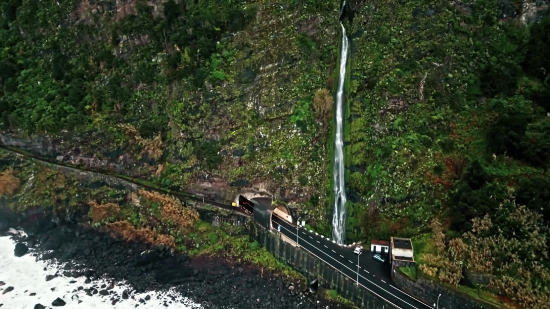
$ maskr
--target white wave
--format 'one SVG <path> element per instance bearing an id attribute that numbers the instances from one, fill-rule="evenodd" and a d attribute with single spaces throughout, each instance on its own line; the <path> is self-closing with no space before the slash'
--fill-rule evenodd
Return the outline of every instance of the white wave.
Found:
<path id="1" fill-rule="evenodd" d="M 84 284 L 85 278 L 68 278 L 60 276 L 46 282 L 46 276 L 55 274 L 64 265 L 52 266 L 43 261 L 36 261 L 36 257 L 28 253 L 22 257 L 15 257 L 14 252 L 15 242 L 8 237 L 0 237 L 0 281 L 4 283 L 0 288 L 0 309 L 28 309 L 39 303 L 48 308 L 52 307 L 52 303 L 55 299 L 59 298 L 66 302 L 66 305 L 60 308 L 68 309 L 77 308 L 81 309 L 104 308 L 122 309 L 139 308 L 164 308 L 164 302 L 168 303 L 168 308 L 181 309 L 201 308 L 202 307 L 172 290 L 163 292 L 151 291 L 139 294 L 130 294 L 130 298 L 125 300 L 121 296 L 124 290 L 132 290 L 123 282 L 116 283 L 112 290 L 118 297 L 119 301 L 113 305 L 111 301 L 112 295 L 102 296 L 98 294 L 89 297 L 84 290 L 77 291 L 77 287 L 91 288 L 93 284 L 100 286 L 105 283 L 109 287 L 110 281 L 103 279 L 95 281 L 90 284 Z M 138 302 L 143 299 L 148 295 L 152 298 L 144 304 Z M 12 291 L 2 294 L 10 286 L 14 287 Z M 170 299 L 170 294 L 175 300 Z M 29 295 L 36 293 L 33 297 Z M 69 281 L 77 281 L 72 283 Z"/>

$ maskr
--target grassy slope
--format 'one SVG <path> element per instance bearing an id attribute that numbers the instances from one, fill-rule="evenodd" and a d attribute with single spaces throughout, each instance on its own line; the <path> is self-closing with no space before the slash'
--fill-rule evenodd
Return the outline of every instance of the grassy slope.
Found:
<path id="1" fill-rule="evenodd" d="M 77 145 L 83 153 L 95 154 L 101 157 L 117 156 L 124 151 L 137 160 L 144 159 L 143 176 L 159 183 L 187 187 L 206 174 L 216 174 L 223 185 L 235 182 L 267 183 L 273 191 L 279 187 L 306 193 L 300 203 L 306 204 L 310 195 L 324 197 L 326 155 L 321 146 L 326 137 L 315 125 L 311 103 L 314 91 L 320 88 L 327 88 L 338 37 L 337 19 L 326 17 L 338 14 L 338 3 L 324 0 L 308 6 L 289 1 L 239 1 L 223 8 L 208 0 L 199 7 L 188 6 L 186 12 L 183 4 L 170 4 L 168 18 L 164 16 L 165 3 L 132 1 L 116 15 L 112 4 L 104 3 L 97 7 L 74 1 L 65 1 L 60 6 L 49 0 L 36 5 L 16 2 L 2 6 L 2 13 L 23 12 L 5 19 L 0 33 L 8 74 L 1 76 L 2 90 L 2 127 L 12 126 L 40 132 L 58 132 L 65 127 L 72 131 L 64 137 L 68 149 Z M 324 207 L 310 209 L 318 219 L 325 221 Z M 146 148 L 160 150 L 163 155 L 153 159 Z M 28 18 L 37 10 L 41 11 L 36 22 Z M 134 133 L 118 125 L 131 125 L 138 130 Z M 157 134 L 162 137 L 161 145 L 152 142 Z M 304 176 L 309 180 L 300 184 L 299 176 Z M 162 174 L 154 175 L 160 163 Z"/>

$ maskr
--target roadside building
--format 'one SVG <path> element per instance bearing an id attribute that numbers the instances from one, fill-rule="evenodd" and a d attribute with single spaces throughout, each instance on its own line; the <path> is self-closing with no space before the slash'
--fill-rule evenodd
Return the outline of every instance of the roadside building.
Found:
<path id="1" fill-rule="evenodd" d="M 376 253 L 382 253 L 384 254 L 389 253 L 389 247 L 390 243 L 389 241 L 379 240 L 372 240 L 371 243 L 371 252 Z"/>
<path id="2" fill-rule="evenodd" d="M 414 263 L 414 251 L 411 239 L 409 238 L 405 238 L 391 237 L 390 242 L 390 261 L 393 265 L 394 262 L 404 263 L 405 264 Z"/>

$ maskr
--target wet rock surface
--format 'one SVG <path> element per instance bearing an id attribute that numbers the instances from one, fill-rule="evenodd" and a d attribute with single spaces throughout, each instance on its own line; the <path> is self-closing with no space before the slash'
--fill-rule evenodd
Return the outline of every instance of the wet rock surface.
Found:
<path id="1" fill-rule="evenodd" d="M 60 263 L 64 264 L 55 274 L 44 279 L 51 280 L 56 276 L 73 277 L 86 277 L 85 285 L 74 289 L 83 289 L 88 295 L 109 298 L 111 305 L 132 298 L 145 305 L 150 297 L 135 299 L 134 294 L 155 290 L 159 291 L 171 289 L 172 300 L 164 303 L 165 308 L 177 300 L 175 296 L 179 294 L 206 308 L 328 308 L 345 308 L 331 303 L 317 295 L 304 292 L 296 284 L 255 266 L 235 263 L 219 258 L 191 258 L 162 245 L 154 246 L 133 242 L 127 242 L 97 230 L 77 225 L 58 225 L 38 233 L 26 236 L 13 236 L 16 241 L 27 244 L 31 248 L 29 253 L 49 263 Z M 119 294 L 113 291 L 113 287 L 124 279 L 131 287 Z M 111 284 L 96 284 L 94 280 L 106 277 Z"/>
<path id="2" fill-rule="evenodd" d="M 24 255 L 28 252 L 28 248 L 26 244 L 22 243 L 18 243 L 15 245 L 14 254 L 16 257 L 20 257 Z"/>

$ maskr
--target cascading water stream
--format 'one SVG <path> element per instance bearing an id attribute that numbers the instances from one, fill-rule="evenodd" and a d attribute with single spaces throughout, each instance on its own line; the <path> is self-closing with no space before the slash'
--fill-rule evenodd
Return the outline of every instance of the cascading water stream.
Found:
<path id="1" fill-rule="evenodd" d="M 333 172 L 334 181 L 333 182 L 333 188 L 335 195 L 332 223 L 333 229 L 333 240 L 339 244 L 343 244 L 345 237 L 345 227 L 346 211 L 345 207 L 346 201 L 345 183 L 344 146 L 344 124 L 344 89 L 346 73 L 346 68 L 348 53 L 348 39 L 346 34 L 345 28 L 341 22 L 342 34 L 342 46 L 341 51 L 339 76 L 336 103 L 336 125 L 335 146 Z M 345 4 L 345 1 L 342 6 L 342 12 Z"/>

